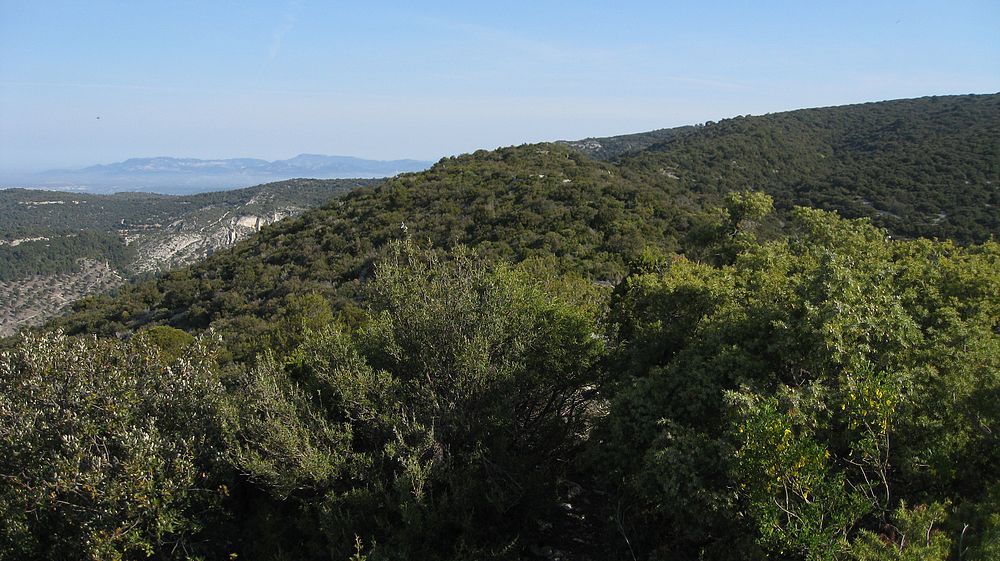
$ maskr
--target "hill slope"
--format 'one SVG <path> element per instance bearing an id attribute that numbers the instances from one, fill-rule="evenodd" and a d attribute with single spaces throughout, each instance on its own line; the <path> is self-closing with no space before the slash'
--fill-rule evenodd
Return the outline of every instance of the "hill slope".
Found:
<path id="1" fill-rule="evenodd" d="M 924 98 L 795 111 L 755 117 L 739 117 L 697 127 L 640 152 L 625 156 L 619 163 L 633 181 L 649 181 L 672 193 L 717 196 L 728 191 L 747 189 L 763 190 L 773 196 L 779 209 L 788 209 L 795 204 L 837 211 L 847 217 L 867 217 L 899 236 L 952 238 L 962 242 L 983 241 L 1000 230 L 1000 95 L 928 97 Z"/>
<path id="2" fill-rule="evenodd" d="M 616 282 L 648 245 L 663 251 L 681 251 L 682 236 L 705 220 L 704 208 L 719 203 L 724 192 L 748 188 L 764 190 L 776 198 L 776 229 L 794 204 L 808 204 L 853 215 L 868 215 L 897 235 L 953 235 L 960 241 L 981 240 L 1000 230 L 999 187 L 1000 95 L 931 98 L 798 111 L 758 117 L 742 117 L 686 130 L 661 143 L 613 162 L 597 162 L 572 147 L 555 144 L 528 145 L 444 159 L 426 172 L 402 175 L 374 188 L 361 189 L 295 220 L 268 229 L 244 244 L 116 299 L 81 303 L 79 313 L 63 321 L 73 331 L 96 329 L 110 334 L 152 322 L 191 328 L 239 326 L 242 335 L 265 329 L 288 295 L 315 292 L 346 305 L 384 242 L 406 235 L 447 249 L 459 244 L 479 247 L 488 255 L 519 261 L 536 256 L 560 271 L 572 271 L 598 281 Z M 939 221 L 928 221 L 926 213 L 945 213 Z M 893 204 L 893 212 L 878 210 Z"/>
<path id="3" fill-rule="evenodd" d="M 609 161 L 630 154 L 642 151 L 651 147 L 695 130 L 695 126 L 680 127 L 607 137 L 589 137 L 585 139 L 574 141 L 557 141 L 557 143 L 581 152 L 596 160 Z"/>
<path id="4" fill-rule="evenodd" d="M 264 225 L 299 214 L 357 186 L 378 183 L 373 180 L 294 180 L 239 190 L 181 197 L 132 193 L 109 195 L 90 195 L 16 189 L 0 191 L 0 285 L 0 335 L 12 333 L 17 327 L 37 323 L 65 309 L 74 300 L 118 286 L 127 278 L 190 264 L 259 231 Z"/>
<path id="5" fill-rule="evenodd" d="M 628 260 L 649 243 L 675 249 L 674 236 L 683 225 L 670 200 L 659 190 L 624 181 L 613 166 L 593 161 L 567 148 L 555 145 L 532 145 L 444 159 L 427 172 L 402 175 L 375 187 L 357 189 L 321 208 L 306 212 L 299 218 L 264 228 L 260 234 L 228 251 L 217 253 L 193 267 L 172 271 L 115 299 L 100 299 L 79 303 L 79 312 L 64 322 L 73 331 L 96 329 L 110 334 L 153 322 L 198 329 L 213 325 L 223 331 L 239 331 L 243 337 L 270 328 L 270 321 L 291 295 L 315 292 L 347 305 L 385 242 L 405 236 L 443 248 L 461 244 L 480 247 L 487 255 L 517 261 L 537 257 L 564 271 L 575 271 L 597 280 L 616 281 L 625 273 Z"/>
<path id="6" fill-rule="evenodd" d="M 64 558 L 84 549 L 247 558 L 525 559 L 881 559 L 898 558 L 994 560 L 1000 543 L 1000 440 L 1000 245 L 892 239 L 871 224 L 811 208 L 787 209 L 801 193 L 821 193 L 827 206 L 848 205 L 861 191 L 809 183 L 827 171 L 768 174 L 761 164 L 802 171 L 820 139 L 838 148 L 819 159 L 889 197 L 898 186 L 865 180 L 881 165 L 913 167 L 898 155 L 938 146 L 920 131 L 899 145 L 846 143 L 844 134 L 878 140 L 885 118 L 927 108 L 918 100 L 776 115 L 708 125 L 610 162 L 594 160 L 570 145 L 529 145 L 445 159 L 428 171 L 361 188 L 292 220 L 271 224 L 235 247 L 111 296 L 84 299 L 61 324 L 74 332 L 121 335 L 107 338 L 28 335 L 0 356 L 1 436 L 12 451 L 0 509 L 16 522 L 0 542 L 0 556 Z M 981 170 L 985 187 L 993 180 L 989 149 L 999 131 L 968 126 L 970 113 L 993 119 L 991 97 L 940 99 L 956 117 L 902 116 L 898 131 L 930 126 L 944 139 L 938 164 L 914 186 L 953 188 L 955 169 Z M 772 198 L 758 191 L 728 195 L 725 208 L 710 208 L 730 184 L 745 182 L 783 197 L 771 222 Z M 211 325 L 217 334 L 199 339 L 163 323 L 195 332 Z M 989 204 L 988 188 L 968 191 L 973 203 Z M 427 250 L 425 240 L 442 249 L 471 244 L 477 252 Z M 840 126 L 851 114 L 872 126 Z M 122 542 L 119 528 L 137 528 Z"/>

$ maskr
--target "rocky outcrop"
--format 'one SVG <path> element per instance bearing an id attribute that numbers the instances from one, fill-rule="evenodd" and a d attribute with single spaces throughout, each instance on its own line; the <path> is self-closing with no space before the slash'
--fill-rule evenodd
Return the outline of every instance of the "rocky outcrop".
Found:
<path id="1" fill-rule="evenodd" d="M 128 243 L 136 248 L 136 259 L 123 271 L 115 270 L 106 263 L 87 259 L 78 260 L 79 272 L 54 275 L 38 276 L 0 283 L 0 337 L 12 335 L 22 328 L 37 325 L 67 310 L 72 302 L 87 295 L 105 292 L 122 285 L 129 276 L 142 273 L 156 272 L 193 263 L 216 251 L 232 245 L 254 234 L 264 227 L 285 218 L 300 214 L 306 209 L 298 207 L 288 207 L 261 213 L 246 212 L 249 205 L 262 206 L 262 201 L 255 200 L 239 207 L 210 206 L 200 209 L 166 225 L 144 225 L 118 231 Z M 24 240 L 13 240 L 5 243 L 16 245 Z"/>
<path id="2" fill-rule="evenodd" d="M 138 257 L 130 269 L 131 273 L 155 272 L 192 263 L 204 258 L 215 251 L 232 245 L 258 232 L 265 226 L 286 218 L 300 214 L 306 209 L 295 207 L 288 207 L 261 214 L 241 213 L 241 208 L 226 210 L 211 207 L 167 225 L 159 231 L 149 231 L 135 232 L 130 240 L 137 250 Z"/>
<path id="3" fill-rule="evenodd" d="M 9 335 L 19 327 L 39 323 L 59 313 L 69 301 L 119 286 L 125 279 L 191 264 L 253 235 L 269 224 L 297 215 L 358 187 L 379 184 L 375 179 L 329 180 L 298 179 L 244 189 L 178 197 L 135 193 L 108 195 L 77 194 L 19 189 L 0 190 L 0 250 L 6 250 L 8 259 L 12 258 L 11 248 L 21 246 L 43 251 L 50 239 L 78 236 L 77 231 L 116 235 L 127 248 L 121 248 L 110 235 L 101 239 L 113 248 L 104 253 L 95 252 L 105 258 L 85 262 L 83 266 L 62 273 L 18 278 L 0 286 L 0 336 Z"/>

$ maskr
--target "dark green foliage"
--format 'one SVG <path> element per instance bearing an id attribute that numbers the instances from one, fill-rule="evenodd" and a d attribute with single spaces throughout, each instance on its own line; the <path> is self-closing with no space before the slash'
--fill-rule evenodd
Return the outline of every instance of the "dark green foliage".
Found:
<path id="1" fill-rule="evenodd" d="M 649 245 L 674 250 L 674 234 L 680 227 L 671 201 L 660 191 L 622 181 L 615 170 L 558 145 L 516 147 L 443 160 L 426 173 L 402 175 L 372 189 L 358 189 L 320 209 L 307 212 L 301 218 L 265 228 L 260 235 L 228 252 L 221 252 L 193 267 L 166 273 L 144 292 L 162 295 L 147 304 L 127 295 L 112 301 L 88 301 L 86 314 L 71 316 L 64 324 L 69 332 L 97 329 L 108 334 L 150 323 L 167 323 L 184 329 L 212 327 L 245 340 L 248 352 L 258 339 L 268 337 L 266 324 L 256 324 L 250 317 L 272 320 L 279 314 L 278 305 L 287 294 L 311 292 L 327 297 L 338 311 L 358 296 L 359 282 L 372 275 L 371 265 L 387 242 L 408 236 L 446 249 L 461 244 L 473 246 L 484 256 L 517 262 L 529 259 L 551 260 L 553 269 L 613 283 L 624 275 L 627 262 Z"/>
<path id="2" fill-rule="evenodd" d="M 567 146 L 584 154 L 596 160 L 610 161 L 628 154 L 637 153 L 650 147 L 667 141 L 697 128 L 692 126 L 687 126 L 609 137 L 591 138 L 575 141 L 561 141 L 557 143 Z"/>
<path id="3" fill-rule="evenodd" d="M 310 335 L 284 366 L 269 357 L 244 376 L 232 410 L 240 439 L 233 452 L 234 462 L 278 499 L 300 501 L 312 519 L 310 533 L 326 535 L 326 547 L 342 559 L 352 550 L 356 534 L 375 540 L 371 556 L 392 559 L 491 558 L 523 549 L 523 541 L 537 531 L 536 518 L 548 516 L 555 507 L 559 475 L 581 441 L 602 344 L 592 333 L 593 317 L 547 296 L 530 278 L 507 267 L 487 265 L 482 258 L 459 253 L 448 263 L 406 244 L 393 246 L 369 290 L 371 320 L 354 335 L 333 327 Z"/>
<path id="4" fill-rule="evenodd" d="M 108 334 L 154 322 L 195 330 L 212 325 L 224 333 L 237 331 L 248 349 L 266 332 L 253 323 L 275 317 L 275 303 L 291 292 L 313 292 L 330 299 L 336 314 L 353 300 L 385 242 L 405 237 L 432 241 L 436 247 L 471 246 L 489 257 L 512 260 L 555 257 L 558 269 L 613 283 L 623 276 L 628 264 L 651 245 L 663 252 L 683 251 L 701 259 L 728 219 L 707 210 L 723 201 L 726 192 L 750 189 L 772 195 L 776 213 L 757 228 L 763 235 L 777 236 L 795 204 L 832 209 L 850 217 L 869 216 L 898 236 L 928 235 L 953 238 L 960 242 L 984 241 L 1000 229 L 1000 163 L 1000 95 L 932 98 L 800 111 L 735 119 L 672 132 L 668 140 L 611 163 L 597 162 L 564 145 L 529 145 L 444 159 L 426 172 L 401 175 L 373 188 L 361 189 L 293 221 L 266 229 L 252 241 L 184 271 L 171 272 L 155 284 L 163 296 L 138 315 L 132 312 L 143 305 L 126 296 L 110 307 L 90 301 L 85 329 L 75 317 L 64 324 L 70 333 L 95 327 Z M 713 248 L 720 255 L 733 249 Z"/>
<path id="5" fill-rule="evenodd" d="M 0 281 L 11 281 L 31 276 L 73 272 L 79 270 L 81 258 L 108 262 L 111 266 L 116 268 L 125 266 L 134 256 L 134 249 L 126 246 L 123 240 L 115 234 L 96 231 L 83 231 L 75 232 L 67 231 L 35 230 L 26 236 L 30 241 L 21 241 L 16 245 L 6 244 L 0 245 Z"/>
<path id="6" fill-rule="evenodd" d="M 50 363 L 33 374 L 31 389 L 0 379 L 10 419 L 27 419 L 35 396 L 55 395 L 67 378 L 92 380 L 95 393 L 73 392 L 68 409 L 86 411 L 90 424 L 66 426 L 70 434 L 109 434 L 147 419 L 185 463 L 158 491 L 170 491 L 153 515 L 123 509 L 147 495 L 100 503 L 92 513 L 101 525 L 132 515 L 140 532 L 106 546 L 138 555 L 176 542 L 245 559 L 489 559 L 553 557 L 552 545 L 579 559 L 930 559 L 993 560 L 1000 537 L 1000 248 L 987 238 L 995 230 L 997 95 L 907 101 L 744 118 L 673 133 L 666 143 L 603 163 L 560 145 L 521 146 L 442 160 L 432 169 L 359 190 L 199 263 L 123 289 L 118 296 L 84 299 L 63 323 L 75 333 L 117 335 L 148 331 L 130 342 L 59 339 L 41 346 Z M 50 450 L 51 462 L 35 462 L 18 451 L 0 473 L 8 552 L 21 543 L 36 557 L 46 551 L 37 528 L 57 527 L 61 548 L 69 548 L 86 528 L 71 509 L 38 522 L 22 512 L 47 495 L 24 493 L 10 461 L 35 481 L 60 461 L 65 447 L 21 420 L 2 435 L 9 450 Z M 201 489 L 189 490 L 189 465 L 205 470 L 215 500 L 223 481 L 233 494 L 219 506 L 233 518 L 206 531 Z M 210 329 L 221 337 L 223 370 L 190 366 L 199 346 L 182 333 Z M 857 217 L 869 207 L 858 197 L 901 205 L 887 214 L 857 221 L 793 204 L 807 201 Z M 176 380 L 181 372 L 198 382 L 198 392 L 174 392 L 182 402 L 165 401 L 158 380 Z M 115 391 L 125 396 L 125 423 L 111 426 L 97 412 Z M 890 235 L 954 235 L 960 241 L 894 240 Z M 170 524 L 153 533 L 148 517 L 170 511 Z M 925 212 L 947 212 L 933 230 L 921 222 Z M 133 488 L 109 476 L 100 489 Z M 90 362 L 111 372 L 107 380 L 91 374 Z M 121 458 L 161 458 L 127 449 Z"/>
<path id="7" fill-rule="evenodd" d="M 619 164 L 629 180 L 655 184 L 679 197 L 698 195 L 717 200 L 727 192 L 750 188 L 771 194 L 782 214 L 799 205 L 834 210 L 846 217 L 868 217 L 897 236 L 950 238 L 960 242 L 985 241 L 1000 231 L 1000 95 L 934 97 L 787 112 L 755 117 L 737 117 L 699 127 L 623 159 Z"/>
<path id="8" fill-rule="evenodd" d="M 996 396 L 1000 388 L 1000 248 L 994 243 L 963 249 L 949 242 L 891 242 L 884 233 L 862 222 L 849 222 L 816 210 L 799 209 L 790 238 L 746 245 L 729 265 L 715 266 L 675 258 L 654 270 L 629 276 L 619 287 L 611 314 L 618 324 L 617 393 L 598 448 L 601 465 L 612 465 L 608 484 L 618 487 L 632 524 L 623 531 L 641 548 L 667 558 L 693 557 L 696 550 L 718 559 L 717 541 L 744 544 L 733 558 L 752 558 L 763 553 L 811 559 L 839 559 L 847 555 L 859 527 L 877 531 L 900 500 L 916 505 L 947 501 L 973 505 L 1000 481 L 997 430 L 1000 419 Z M 965 537 L 979 541 L 989 532 L 983 521 Z M 968 519 L 951 520 L 948 530 L 954 537 Z M 755 540 L 763 552 L 745 545 Z"/>
<path id="9" fill-rule="evenodd" d="M 729 196 L 702 263 L 650 247 L 639 252 L 608 308 L 601 285 L 561 272 L 558 257 L 532 257 L 516 268 L 469 250 L 425 250 L 410 240 L 387 244 L 359 292 L 364 307 L 338 317 L 321 294 L 291 289 L 276 303 L 273 321 L 256 324 L 256 336 L 230 338 L 229 361 L 252 349 L 262 354 L 219 370 L 191 337 L 174 327 L 155 326 L 129 341 L 35 337 L 24 342 L 2 362 L 3 448 L 12 452 L 0 466 L 5 556 L 70 557 L 83 550 L 102 558 L 232 553 L 243 559 L 516 559 L 559 546 L 587 559 L 946 559 L 991 560 L 1000 520 L 1000 406 L 1000 248 L 994 243 L 964 247 L 949 242 L 893 241 L 877 228 L 817 210 L 798 209 L 787 237 L 760 241 L 752 233 L 771 203 L 757 192 Z M 137 303 L 181 297 L 193 277 L 178 274 L 130 289 Z"/>

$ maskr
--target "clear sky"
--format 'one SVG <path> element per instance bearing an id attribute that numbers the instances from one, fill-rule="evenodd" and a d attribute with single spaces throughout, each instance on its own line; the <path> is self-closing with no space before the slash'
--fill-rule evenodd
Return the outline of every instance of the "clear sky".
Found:
<path id="1" fill-rule="evenodd" d="M 380 2 L 205 0 L 120 1 L 0 0 L 0 169 L 26 169 L 86 165 L 146 156 L 287 158 L 303 152 L 348 155 L 380 159 L 411 158 L 426 159 L 504 145 L 625 133 L 790 109 L 929 95 L 1000 91 L 1000 0 L 749 1 L 547 1 Z"/>

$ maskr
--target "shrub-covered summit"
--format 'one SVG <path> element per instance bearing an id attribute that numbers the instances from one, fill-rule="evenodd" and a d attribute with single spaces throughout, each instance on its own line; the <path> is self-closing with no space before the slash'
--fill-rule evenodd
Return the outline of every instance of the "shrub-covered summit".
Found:
<path id="1" fill-rule="evenodd" d="M 934 97 L 812 109 L 728 119 L 695 128 L 623 158 L 620 164 L 630 181 L 650 182 L 681 196 L 693 193 L 716 196 L 729 191 L 747 189 L 763 190 L 774 197 L 778 210 L 788 211 L 794 204 L 834 210 L 847 217 L 868 217 L 897 236 L 950 238 L 960 242 L 984 241 L 1000 232 L 1000 94 Z"/>

